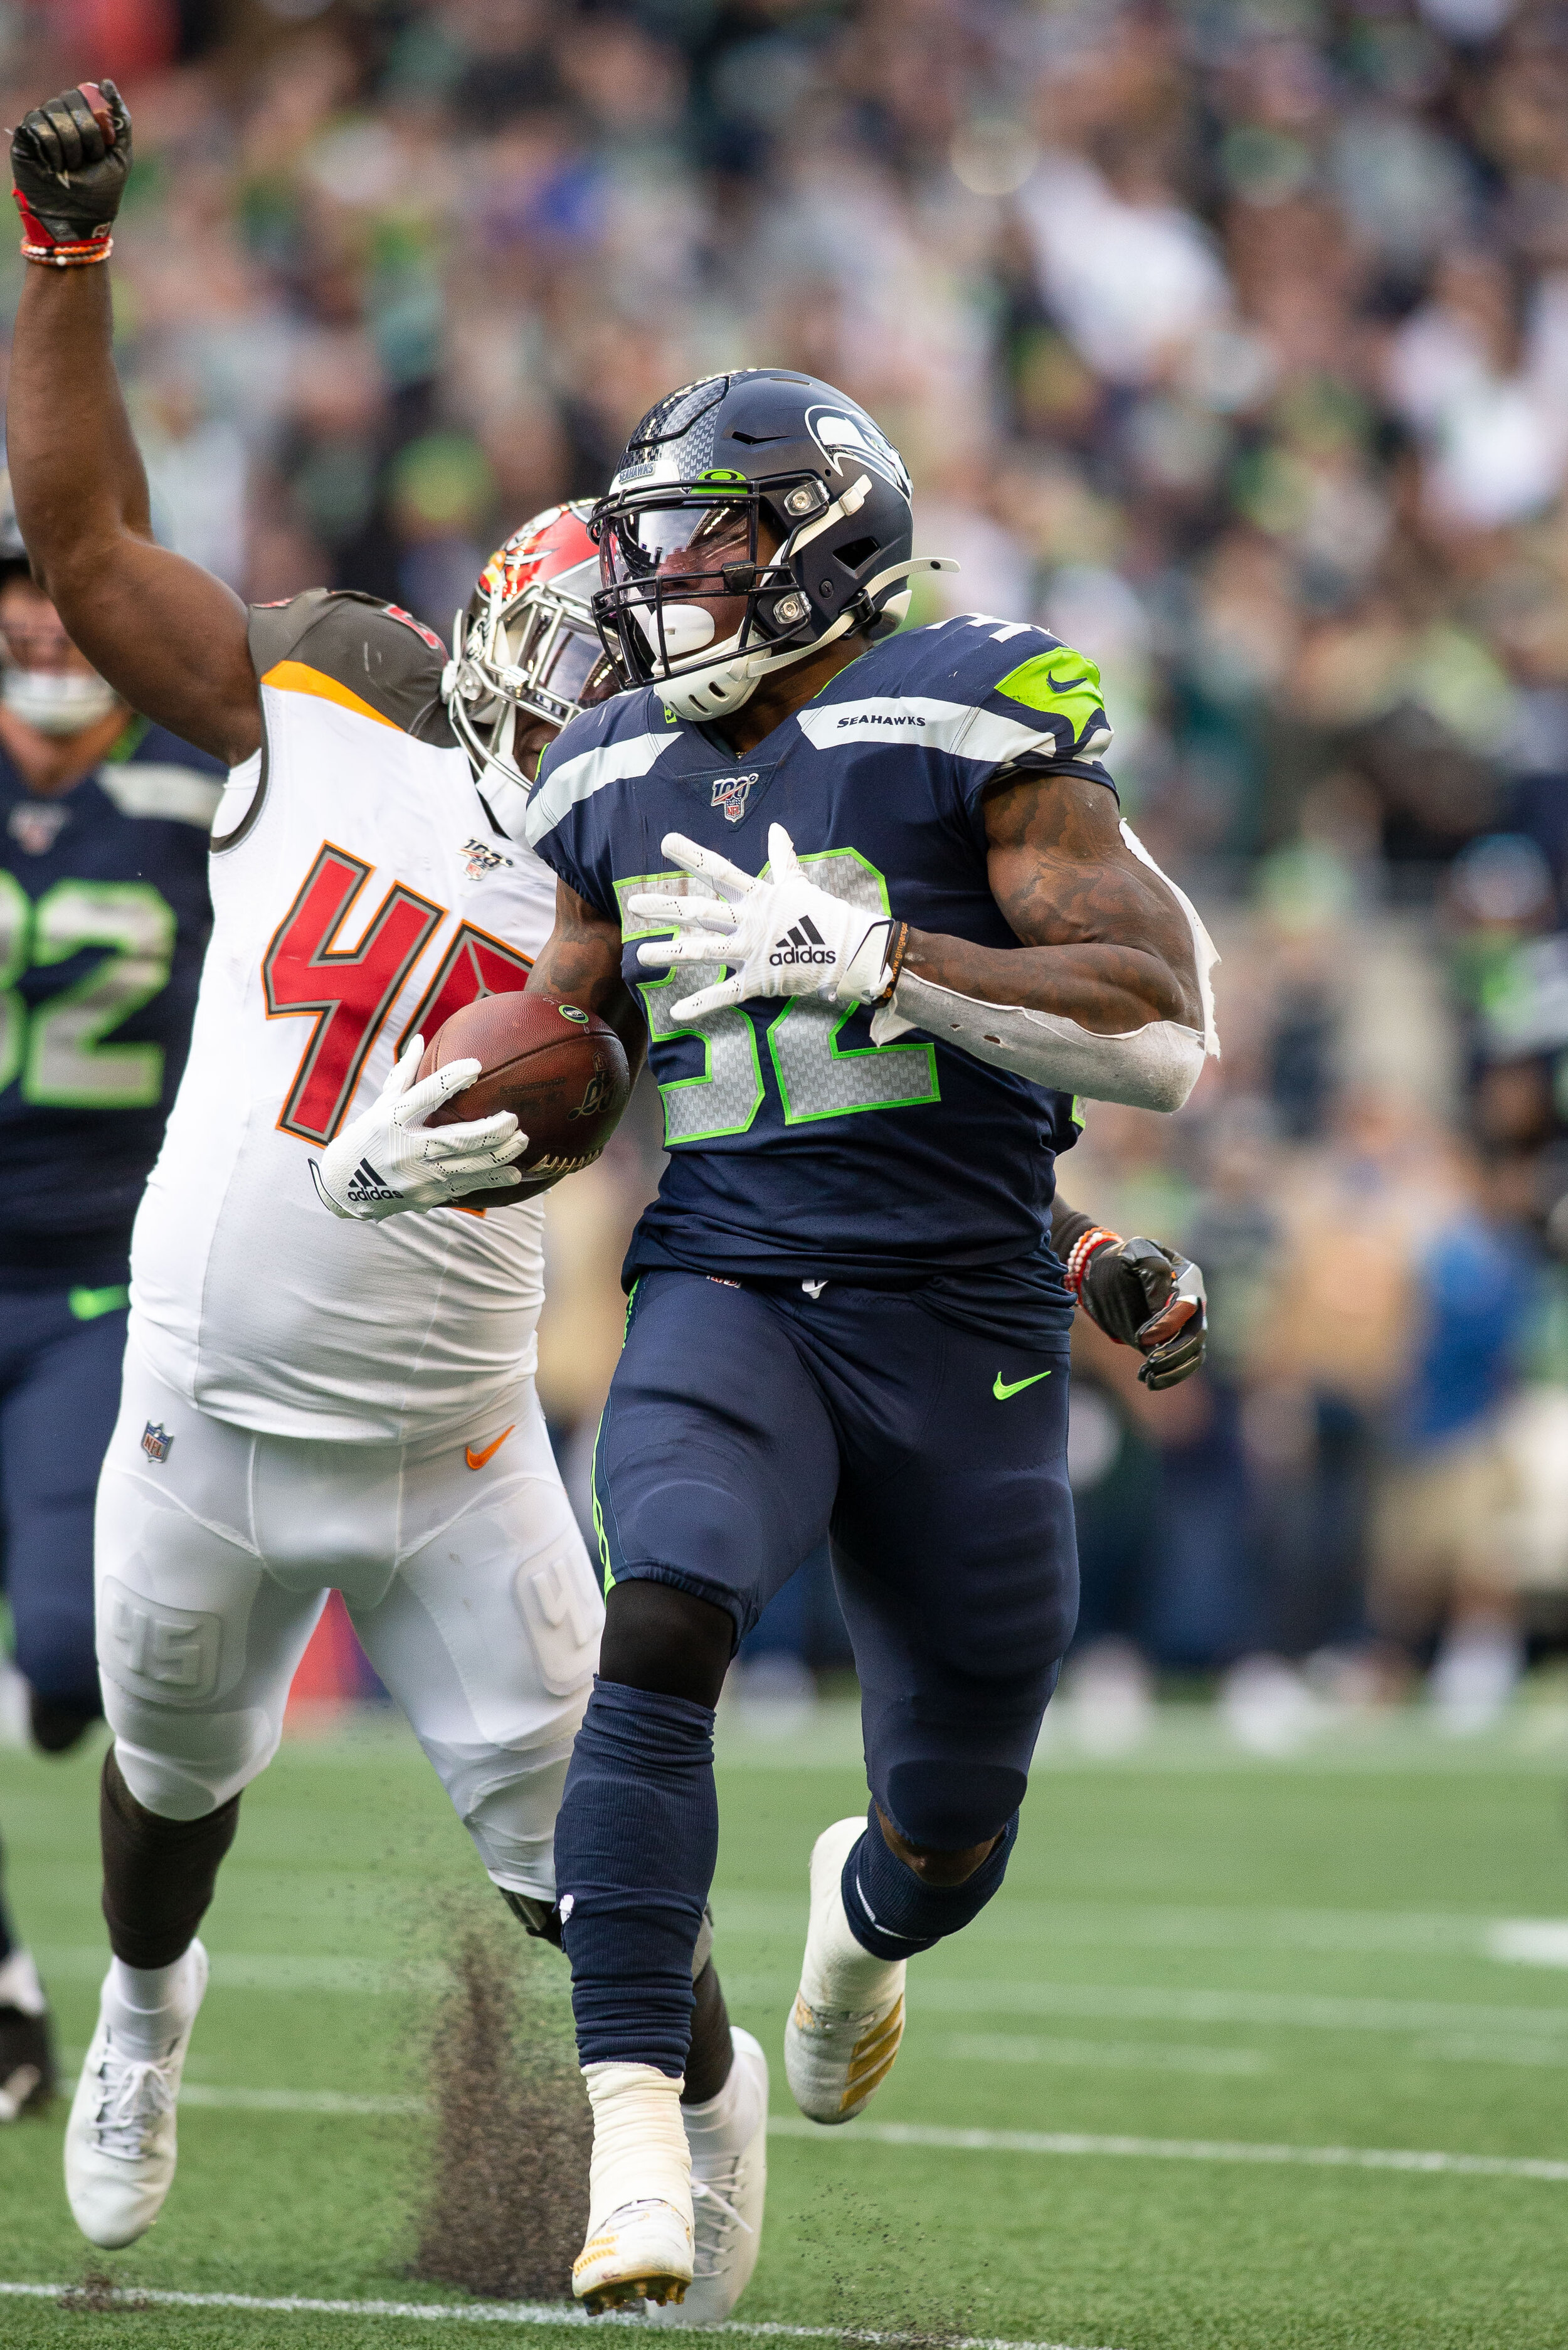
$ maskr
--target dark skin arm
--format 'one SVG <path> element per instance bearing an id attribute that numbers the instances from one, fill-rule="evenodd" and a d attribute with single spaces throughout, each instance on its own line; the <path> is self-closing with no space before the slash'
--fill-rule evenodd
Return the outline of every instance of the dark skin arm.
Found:
<path id="1" fill-rule="evenodd" d="M 635 1080 L 647 1053 L 647 1029 L 641 1008 L 621 977 L 622 936 L 618 925 L 557 879 L 556 926 L 534 964 L 526 987 L 596 1014 L 615 1030 L 625 1050 L 630 1075 Z"/>
<path id="2" fill-rule="evenodd" d="M 1165 882 L 1133 856 L 1120 836 L 1116 797 L 1102 785 L 1074 776 L 1033 775 L 1001 783 L 983 801 L 990 885 L 997 904 L 1026 951 L 993 949 L 910 929 L 905 969 L 978 1000 L 1059 1014 L 1097 1035 L 1121 1035 L 1162 1019 L 1201 1030 L 1203 1019 L 1191 935 L 1186 916 Z"/>
<path id="3" fill-rule="evenodd" d="M 260 694 L 247 644 L 245 607 L 224 582 L 152 540 L 146 479 L 113 366 L 111 303 L 107 265 L 76 268 L 26 267 L 16 326 L 6 415 L 6 441 L 17 518 L 38 581 L 77 647 L 128 702 L 186 740 L 234 764 L 261 745 Z"/>

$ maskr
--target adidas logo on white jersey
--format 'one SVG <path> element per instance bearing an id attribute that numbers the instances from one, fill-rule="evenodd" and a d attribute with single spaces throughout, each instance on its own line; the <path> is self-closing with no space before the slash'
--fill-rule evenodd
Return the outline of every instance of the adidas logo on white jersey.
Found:
<path id="1" fill-rule="evenodd" d="M 367 1158 L 359 1162 L 349 1181 L 347 1191 L 347 1199 L 352 1204 L 358 1205 L 372 1202 L 392 1201 L 397 1195 L 387 1185 Z"/>
<path id="2" fill-rule="evenodd" d="M 777 967 L 805 965 L 831 965 L 836 959 L 808 914 L 777 941 L 769 956 L 770 965 Z"/>

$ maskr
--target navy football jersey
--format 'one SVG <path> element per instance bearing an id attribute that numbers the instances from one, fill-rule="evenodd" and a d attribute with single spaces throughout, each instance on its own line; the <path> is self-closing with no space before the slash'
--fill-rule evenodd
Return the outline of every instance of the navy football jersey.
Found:
<path id="1" fill-rule="evenodd" d="M 721 961 L 656 973 L 639 964 L 636 946 L 659 930 L 628 913 L 628 897 L 659 881 L 701 888 L 670 868 L 659 842 L 677 829 L 753 872 L 765 865 L 768 826 L 782 823 L 818 886 L 920 928 L 1004 950 L 1019 945 L 989 889 L 981 796 L 1002 770 L 1023 766 L 1111 781 L 1095 756 L 1111 739 L 1093 665 L 1039 629 L 971 614 L 891 637 L 848 666 L 742 760 L 668 709 L 657 685 L 626 693 L 576 718 L 547 753 L 527 808 L 527 839 L 571 889 L 623 927 L 623 974 L 647 1010 L 651 1069 L 663 1095 L 669 1166 L 628 1255 L 628 1277 L 659 1263 L 751 1279 L 811 1277 L 898 1287 L 1040 1259 L 1046 1249 L 1054 1157 L 1076 1138 L 1071 1101 L 919 1033 L 874 1048 L 867 1013 L 808 997 L 756 1001 L 683 1025 L 670 1005 L 721 976 Z"/>
<path id="2" fill-rule="evenodd" d="M 105 759 L 63 795 L 36 796 L 0 750 L 0 1280 L 123 1283 L 132 1222 L 184 1064 L 210 919 L 207 877 L 208 834 L 225 772 L 222 763 L 135 715 Z"/>

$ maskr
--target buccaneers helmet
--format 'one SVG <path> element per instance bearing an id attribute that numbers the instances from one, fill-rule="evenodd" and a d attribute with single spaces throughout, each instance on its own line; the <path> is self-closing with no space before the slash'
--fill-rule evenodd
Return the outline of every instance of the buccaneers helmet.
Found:
<path id="1" fill-rule="evenodd" d="M 559 731 L 587 701 L 601 699 L 617 682 L 598 639 L 589 603 L 598 564 L 585 505 L 567 504 L 548 508 L 527 522 L 497 550 L 481 573 L 465 613 L 457 615 L 452 659 L 443 680 L 443 693 L 453 729 L 468 752 L 481 788 L 504 782 L 526 791 L 533 778 L 522 771 L 514 755 L 514 736 L 519 717 L 542 722 Z"/>
<path id="2" fill-rule="evenodd" d="M 957 567 L 939 558 L 913 558 L 910 483 L 902 460 L 867 411 L 826 383 L 785 369 L 747 369 L 708 377 L 667 396 L 638 425 L 608 490 L 593 509 L 589 528 L 598 546 L 601 584 L 592 604 L 602 641 L 624 685 L 658 681 L 667 703 L 687 719 L 718 718 L 742 707 L 767 672 L 800 660 L 851 631 L 889 634 L 908 609 L 911 572 Z M 737 623 L 720 643 L 709 598 L 739 607 Z"/>

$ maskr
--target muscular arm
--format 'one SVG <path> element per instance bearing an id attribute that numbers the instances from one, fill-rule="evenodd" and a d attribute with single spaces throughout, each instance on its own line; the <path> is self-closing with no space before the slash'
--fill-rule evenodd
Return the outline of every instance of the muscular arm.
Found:
<path id="1" fill-rule="evenodd" d="M 635 1081 L 647 1050 L 647 1030 L 641 1009 L 621 977 L 622 938 L 618 924 L 601 914 L 593 905 L 557 879 L 556 927 L 534 964 L 527 986 L 598 1014 L 615 1030 L 626 1053 L 629 1072 Z"/>
<path id="2" fill-rule="evenodd" d="M 26 266 L 16 324 L 6 413 L 7 451 L 18 522 L 37 579 L 74 642 L 126 702 L 198 746 L 234 764 L 257 749 L 261 740 L 260 696 L 246 642 L 246 608 L 227 586 L 198 566 L 153 543 L 145 476 L 111 359 L 112 314 L 107 265 L 69 268 Z"/>
<path id="3" fill-rule="evenodd" d="M 1099 1035 L 1123 1035 L 1157 1021 L 1171 1021 L 1201 1032 L 1204 1021 L 1192 936 L 1186 916 L 1164 880 L 1135 857 L 1121 837 L 1115 798 L 1105 787 L 1078 777 L 1031 775 L 1001 785 L 984 802 L 989 877 L 994 899 L 1025 951 L 998 950 L 910 929 L 904 969 L 972 999 L 1056 1014 Z"/>

